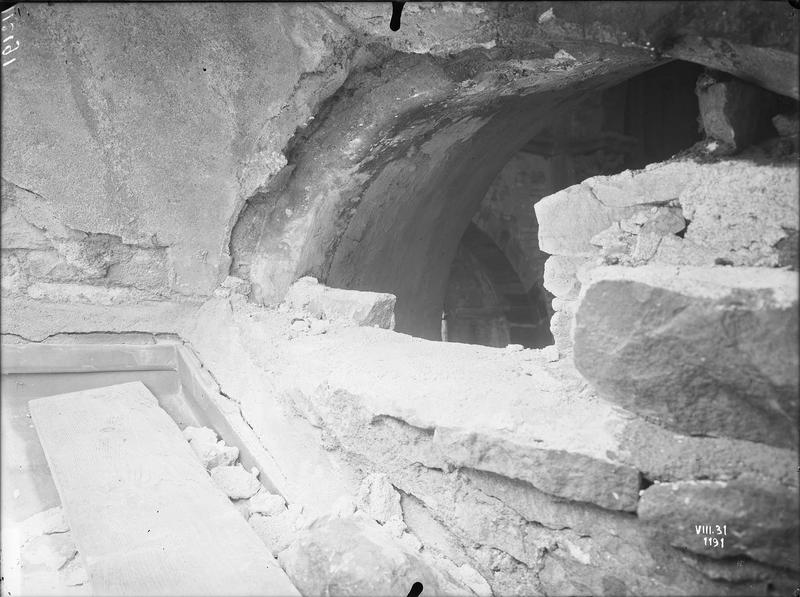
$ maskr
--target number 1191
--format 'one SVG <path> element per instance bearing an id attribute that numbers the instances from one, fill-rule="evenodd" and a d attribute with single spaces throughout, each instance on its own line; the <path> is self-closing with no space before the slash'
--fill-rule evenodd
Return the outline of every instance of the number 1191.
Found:
<path id="1" fill-rule="evenodd" d="M 723 537 L 719 538 L 715 537 L 707 537 L 707 536 L 703 538 L 705 547 L 724 548 L 724 542 L 725 538 Z"/>

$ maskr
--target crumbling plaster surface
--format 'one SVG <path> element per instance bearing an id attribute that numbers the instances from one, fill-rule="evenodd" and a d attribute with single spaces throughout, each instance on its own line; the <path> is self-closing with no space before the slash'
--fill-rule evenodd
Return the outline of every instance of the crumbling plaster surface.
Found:
<path id="1" fill-rule="evenodd" d="M 168 291 L 181 295 L 206 295 L 227 275 L 229 234 L 245 198 L 262 182 L 286 164 L 281 150 L 295 129 L 313 114 L 317 101 L 339 85 L 346 73 L 348 33 L 322 6 L 221 4 L 108 6 L 21 4 L 18 28 L 24 29 L 25 57 L 3 70 L 3 178 L 36 199 L 20 206 L 20 217 L 38 226 L 45 217 L 77 232 L 114 235 L 126 244 L 161 247 L 168 256 L 157 275 L 169 277 Z"/>
<path id="2" fill-rule="evenodd" d="M 669 2 L 631 7 L 615 3 L 560 5 L 541 3 L 424 3 L 409 5 L 400 32 L 389 32 L 379 4 L 315 4 L 115 6 L 99 12 L 86 5 L 20 5 L 19 25 L 25 32 L 27 58 L 4 69 L 3 115 L 4 204 L 14 202 L 14 217 L 45 231 L 48 243 L 4 259 L 12 292 L 44 300 L 122 303 L 186 296 L 208 296 L 229 272 L 232 248 L 235 272 L 254 281 L 254 300 L 276 302 L 292 281 L 308 272 L 335 285 L 390 291 L 398 295 L 398 327 L 429 337 L 436 335 L 446 275 L 461 230 L 493 175 L 545 118 L 536 113 L 567 108 L 566 95 L 607 84 L 655 64 L 653 48 L 676 32 L 705 36 L 709 15 L 687 5 Z M 782 55 L 793 50 L 790 21 L 769 21 L 744 42 Z M 115 259 L 96 268 L 76 266 L 64 244 L 92 253 L 99 235 L 118 246 Z M 727 10 L 728 30 L 738 33 L 742 9 L 719 3 Z M 432 262 L 420 278 L 404 265 L 422 257 Z M 394 214 L 385 201 L 397 191 Z M 446 198 L 436 196 L 434 188 L 449 188 Z M 380 266 L 369 255 L 389 260 Z"/>

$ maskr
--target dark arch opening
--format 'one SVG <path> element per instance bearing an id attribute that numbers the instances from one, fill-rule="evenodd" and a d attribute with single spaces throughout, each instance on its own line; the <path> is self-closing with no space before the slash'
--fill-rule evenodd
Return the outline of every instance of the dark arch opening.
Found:
<path id="1" fill-rule="evenodd" d="M 504 253 L 489 236 L 479 229 L 474 223 L 470 223 L 462 238 L 451 269 L 445 299 L 446 341 L 478 344 L 501 347 L 511 344 L 518 344 L 532 348 L 539 348 L 552 344 L 553 338 L 549 328 L 550 311 L 547 306 L 547 299 L 537 285 L 527 289 Z"/>

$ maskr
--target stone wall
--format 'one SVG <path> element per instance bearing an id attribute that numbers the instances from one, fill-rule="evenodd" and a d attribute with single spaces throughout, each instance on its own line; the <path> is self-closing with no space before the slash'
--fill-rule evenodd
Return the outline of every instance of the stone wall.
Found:
<path id="1" fill-rule="evenodd" d="M 791 158 L 772 160 L 762 150 L 755 148 L 749 153 L 734 157 L 703 159 L 701 155 L 687 155 L 638 171 L 591 178 L 537 202 L 535 208 L 540 224 L 540 246 L 551 255 L 545 265 L 545 287 L 556 296 L 556 312 L 552 324 L 556 344 L 562 353 L 570 353 L 572 322 L 582 284 L 588 271 L 599 264 L 638 266 L 647 264 L 689 265 L 714 267 L 737 266 L 778 267 L 791 266 L 791 259 L 782 247 L 797 236 L 797 170 Z"/>

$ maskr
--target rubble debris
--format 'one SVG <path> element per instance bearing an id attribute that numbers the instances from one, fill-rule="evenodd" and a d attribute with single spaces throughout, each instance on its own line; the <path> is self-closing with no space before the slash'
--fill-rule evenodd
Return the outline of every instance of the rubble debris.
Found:
<path id="1" fill-rule="evenodd" d="M 291 544 L 295 536 L 301 512 L 299 508 L 290 507 L 274 515 L 269 515 L 258 513 L 252 513 L 247 522 L 275 557 Z"/>
<path id="2" fill-rule="evenodd" d="M 356 504 L 358 509 L 371 517 L 381 524 L 394 520 L 402 521 L 403 516 L 400 501 L 400 495 L 391 484 L 384 473 L 369 474 L 362 482 L 356 498 Z"/>
<path id="3" fill-rule="evenodd" d="M 233 466 L 227 465 L 214 467 L 210 472 L 211 477 L 215 484 L 232 499 L 247 499 L 254 495 L 261 487 L 256 477 L 239 465 Z"/>
<path id="4" fill-rule="evenodd" d="M 287 574 L 303 595 L 319 595 L 332 594 L 344 596 L 369 595 L 391 595 L 407 593 L 414 582 L 421 582 L 425 588 L 425 592 L 434 595 L 439 594 L 440 590 L 436 572 L 418 554 L 394 539 L 373 520 L 363 514 L 358 513 L 345 519 L 327 516 L 318 518 L 309 528 L 300 532 L 290 546 L 279 553 L 278 560 Z"/>
<path id="5" fill-rule="evenodd" d="M 283 497 L 279 495 L 270 493 L 263 489 L 249 499 L 249 509 L 252 514 L 261 514 L 269 516 L 276 516 L 286 510 L 286 503 Z"/>
<path id="6" fill-rule="evenodd" d="M 204 427 L 200 428 L 189 426 L 183 430 L 184 437 L 188 440 L 190 445 L 201 460 L 206 469 L 209 470 L 219 466 L 230 466 L 238 459 L 239 451 L 237 447 L 229 447 L 222 440 L 218 441 L 216 433 L 211 429 Z"/>

